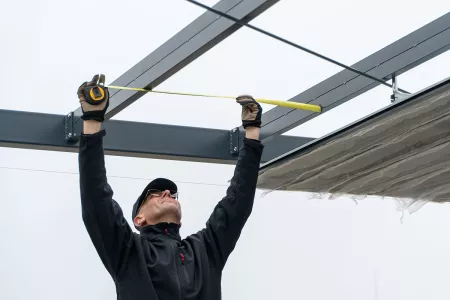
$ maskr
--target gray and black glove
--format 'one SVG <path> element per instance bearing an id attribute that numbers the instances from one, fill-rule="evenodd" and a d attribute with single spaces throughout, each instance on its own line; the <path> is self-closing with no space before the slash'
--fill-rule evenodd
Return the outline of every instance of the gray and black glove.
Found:
<path id="1" fill-rule="evenodd" d="M 237 103 L 241 104 L 242 108 L 242 124 L 244 128 L 251 127 L 256 127 L 261 128 L 261 122 L 262 108 L 259 103 L 255 101 L 253 97 L 249 95 L 241 95 L 236 98 Z"/>
<path id="2" fill-rule="evenodd" d="M 83 114 L 81 117 L 84 120 L 95 120 L 103 123 L 106 111 L 109 105 L 109 92 L 107 87 L 101 86 L 101 88 L 104 94 L 101 101 L 97 101 L 99 103 L 91 102 L 96 104 L 90 104 L 86 99 L 85 94 L 90 87 L 98 85 L 99 75 L 95 75 L 90 82 L 83 82 L 78 89 L 77 93 L 82 110 Z M 102 75 L 100 79 L 104 81 L 104 76 Z"/>

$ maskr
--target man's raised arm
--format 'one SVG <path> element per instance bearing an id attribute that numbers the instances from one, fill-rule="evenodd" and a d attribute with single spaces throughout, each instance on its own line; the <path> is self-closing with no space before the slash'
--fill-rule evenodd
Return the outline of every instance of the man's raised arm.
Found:
<path id="1" fill-rule="evenodd" d="M 106 132 L 100 128 L 104 118 L 105 112 L 109 104 L 109 97 L 107 88 L 103 88 L 105 100 L 103 101 L 99 100 L 98 104 L 91 104 L 86 100 L 83 91 L 85 87 L 89 87 L 95 84 L 98 78 L 95 76 L 91 82 L 82 84 L 78 91 L 78 95 L 83 112 L 83 131 L 80 136 L 79 155 L 80 191 L 81 199 L 82 218 L 96 250 L 108 272 L 115 277 L 120 270 L 120 268 L 127 256 L 132 237 L 132 231 L 128 224 L 124 218 L 123 213 L 117 202 L 113 200 L 113 192 L 107 181 L 104 156 L 103 143 L 103 138 Z"/>
<path id="2" fill-rule="evenodd" d="M 205 242 L 214 261 L 221 270 L 223 268 L 229 256 L 234 249 L 243 228 L 252 211 L 256 188 L 261 157 L 264 148 L 262 144 L 259 140 L 259 134 L 261 122 L 262 107 L 250 96 L 245 95 L 237 98 L 237 102 L 242 105 L 242 121 L 243 125 L 246 130 L 246 135 L 243 141 L 243 145 L 240 150 L 233 176 L 225 196 L 216 206 L 213 212 L 207 222 L 206 227 L 203 231 L 203 237 Z"/>

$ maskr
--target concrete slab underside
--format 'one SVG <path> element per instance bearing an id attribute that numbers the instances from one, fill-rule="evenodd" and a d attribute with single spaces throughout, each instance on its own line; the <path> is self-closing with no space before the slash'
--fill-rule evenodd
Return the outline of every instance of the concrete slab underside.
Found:
<path id="1" fill-rule="evenodd" d="M 258 182 L 258 188 L 269 190 L 279 190 L 298 191 L 327 194 L 334 198 L 342 195 L 391 197 L 416 201 L 449 202 L 450 196 L 450 83 L 430 91 L 397 108 L 393 108 L 354 127 L 343 131 L 332 138 L 313 146 L 300 149 L 295 153 L 262 170 Z"/>

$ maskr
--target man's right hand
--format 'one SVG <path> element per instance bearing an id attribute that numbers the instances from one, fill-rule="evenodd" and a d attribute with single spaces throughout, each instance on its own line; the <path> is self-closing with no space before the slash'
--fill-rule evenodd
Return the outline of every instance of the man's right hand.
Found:
<path id="1" fill-rule="evenodd" d="M 106 94 L 106 100 L 101 103 L 97 105 L 92 105 L 87 102 L 85 98 L 83 93 L 83 89 L 87 86 L 92 86 L 96 85 L 97 81 L 98 81 L 99 75 L 95 75 L 90 82 L 83 82 L 78 89 L 77 93 L 82 110 L 83 114 L 81 117 L 84 120 L 94 120 L 99 122 L 103 122 L 104 120 L 105 113 L 109 105 L 109 93 L 108 88 L 104 87 Z"/>

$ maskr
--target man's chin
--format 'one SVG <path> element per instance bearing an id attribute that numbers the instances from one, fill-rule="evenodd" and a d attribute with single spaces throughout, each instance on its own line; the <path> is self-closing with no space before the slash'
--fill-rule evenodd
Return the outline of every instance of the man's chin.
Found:
<path id="1" fill-rule="evenodd" d="M 178 204 L 178 203 L 171 201 L 166 201 L 168 202 L 164 202 L 162 205 L 164 208 L 165 213 L 173 213 L 179 215 L 180 213 L 180 208 Z"/>

